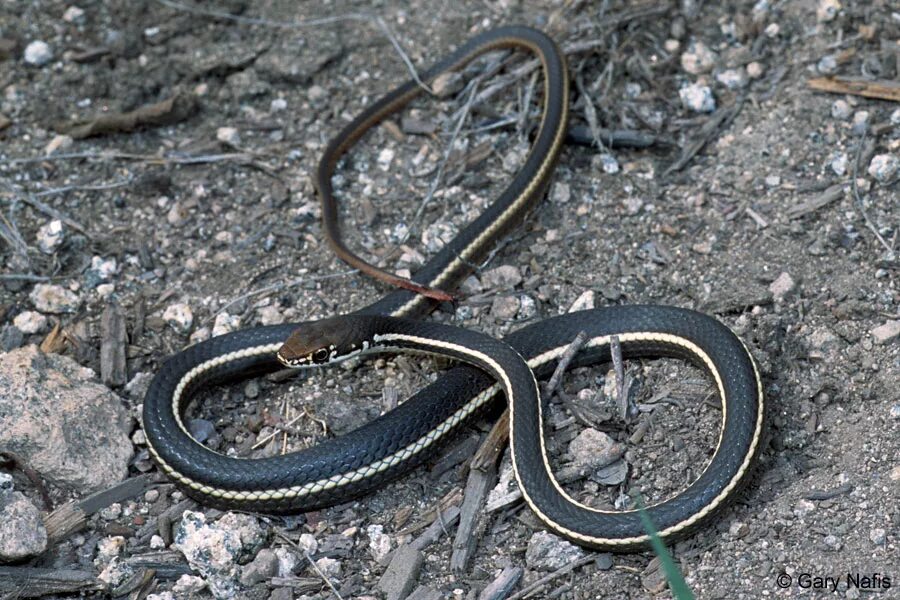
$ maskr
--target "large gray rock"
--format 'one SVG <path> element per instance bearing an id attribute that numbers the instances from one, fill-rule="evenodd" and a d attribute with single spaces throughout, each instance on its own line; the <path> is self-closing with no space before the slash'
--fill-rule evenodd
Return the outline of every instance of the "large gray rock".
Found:
<path id="1" fill-rule="evenodd" d="M 29 499 L 19 492 L 14 491 L 4 495 L 0 500 L 0 562 L 6 562 L 15 561 L 40 554 L 46 549 L 48 539 L 46 530 L 40 512 Z"/>
<path id="2" fill-rule="evenodd" d="M 34 344 L 0 354 L 0 446 L 23 456 L 31 466 L 52 483 L 70 487 L 83 494 L 99 491 L 125 478 L 133 450 L 129 437 L 130 419 L 119 398 L 107 388 L 94 380 L 95 374 L 67 357 L 42 353 Z"/>

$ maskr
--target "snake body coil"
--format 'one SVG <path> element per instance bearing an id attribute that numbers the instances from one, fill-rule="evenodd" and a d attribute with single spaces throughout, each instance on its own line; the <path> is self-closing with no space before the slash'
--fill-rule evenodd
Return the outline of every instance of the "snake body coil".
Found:
<path id="1" fill-rule="evenodd" d="M 690 360 L 711 375 L 723 405 L 723 425 L 713 458 L 698 479 L 680 494 L 647 509 L 663 538 L 687 533 L 724 504 L 744 480 L 759 450 L 764 410 L 762 388 L 754 361 L 740 340 L 717 320 L 690 310 L 660 306 L 621 306 L 574 313 L 527 326 L 499 342 L 471 332 L 412 320 L 435 307 L 428 292 L 454 286 L 484 256 L 492 243 L 516 224 L 545 191 L 563 141 L 567 121 L 568 83 L 564 60 L 552 40 L 534 29 L 506 26 L 477 36 L 421 76 L 425 83 L 491 49 L 521 47 L 539 56 L 544 74 L 544 106 L 540 129 L 524 165 L 497 200 L 417 273 L 411 282 L 401 283 L 355 256 L 341 244 L 330 179 L 338 160 L 364 132 L 408 103 L 422 89 L 411 81 L 372 104 L 328 145 L 316 175 L 316 186 L 323 202 L 326 233 L 343 259 L 371 274 L 405 286 L 352 315 L 313 323 L 298 323 L 253 328 L 209 339 L 168 358 L 153 381 L 144 402 L 144 426 L 150 451 L 161 467 L 184 491 L 210 505 L 268 512 L 301 511 L 334 504 L 365 493 L 422 463 L 434 449 L 503 392 L 509 397 L 511 417 L 510 438 L 514 468 L 527 503 L 549 528 L 583 545 L 622 551 L 646 546 L 648 538 L 635 511 L 602 511 L 580 504 L 565 493 L 551 473 L 544 441 L 542 406 L 535 395 L 534 378 L 548 375 L 574 337 L 583 330 L 588 339 L 576 365 L 609 360 L 611 339 L 616 336 L 626 357 L 670 356 Z M 289 339 L 315 330 L 352 343 L 359 350 L 397 349 L 445 354 L 476 366 L 457 366 L 394 410 L 348 434 L 299 452 L 248 461 L 218 454 L 192 439 L 181 417 L 189 397 L 203 387 L 282 368 L 277 355 L 298 354 Z"/>

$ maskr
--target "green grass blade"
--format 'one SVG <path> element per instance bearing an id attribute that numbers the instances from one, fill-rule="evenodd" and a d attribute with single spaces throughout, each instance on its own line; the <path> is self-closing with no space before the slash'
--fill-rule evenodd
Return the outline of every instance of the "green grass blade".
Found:
<path id="1" fill-rule="evenodd" d="M 644 507 L 643 501 L 637 496 L 635 500 L 642 523 L 649 536 L 653 550 L 659 558 L 675 600 L 694 600 L 694 597 L 672 557 L 659 535 L 657 530 Z"/>

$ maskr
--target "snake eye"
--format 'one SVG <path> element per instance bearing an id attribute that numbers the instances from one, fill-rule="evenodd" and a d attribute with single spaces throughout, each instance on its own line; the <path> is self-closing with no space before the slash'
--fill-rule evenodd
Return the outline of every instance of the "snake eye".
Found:
<path id="1" fill-rule="evenodd" d="M 323 363 L 327 361 L 329 357 L 329 352 L 327 348 L 319 348 L 312 354 L 312 358 L 313 362 L 318 363 Z"/>

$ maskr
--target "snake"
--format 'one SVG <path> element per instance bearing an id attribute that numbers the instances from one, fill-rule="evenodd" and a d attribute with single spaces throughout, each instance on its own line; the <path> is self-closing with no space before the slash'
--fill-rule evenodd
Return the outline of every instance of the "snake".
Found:
<path id="1" fill-rule="evenodd" d="M 529 324 L 499 340 L 471 331 L 420 319 L 439 305 L 442 295 L 475 270 L 495 242 L 512 230 L 544 195 L 563 146 L 568 119 L 569 83 L 564 55 L 552 39 L 539 30 L 523 26 L 504 26 L 476 35 L 423 73 L 372 102 L 326 146 L 313 179 L 323 207 L 324 230 L 341 256 L 365 272 L 398 286 L 376 301 L 349 314 L 311 321 L 252 327 L 209 338 L 168 357 L 152 380 L 143 402 L 143 426 L 150 455 L 179 488 L 202 503 L 216 507 L 270 513 L 297 513 L 339 504 L 371 492 L 422 464 L 477 416 L 488 412 L 506 397 L 510 421 L 510 451 L 514 472 L 526 503 L 548 529 L 585 547 L 623 552 L 648 548 L 651 539 L 638 510 L 604 510 L 581 503 L 565 491 L 552 472 L 544 432 L 545 410 L 534 379 L 549 376 L 578 334 L 586 340 L 572 363 L 576 366 L 610 361 L 616 344 L 625 358 L 673 357 L 695 364 L 713 380 L 723 409 L 718 440 L 705 469 L 684 491 L 644 508 L 663 540 L 678 539 L 695 530 L 725 506 L 747 482 L 761 447 L 765 403 L 759 368 L 744 342 L 719 320 L 691 309 L 659 305 L 617 305 L 569 313 Z M 341 243 L 337 208 L 330 180 L 341 159 L 364 133 L 407 105 L 441 75 L 461 69 L 474 58 L 494 50 L 523 50 L 538 57 L 543 77 L 543 102 L 540 123 L 524 163 L 498 197 L 406 281 L 361 260 Z M 398 406 L 353 431 L 301 450 L 263 458 L 243 458 L 216 452 L 193 438 L 185 422 L 186 407 L 202 390 L 289 367 L 319 367 L 364 354 L 393 351 L 446 355 L 460 363 Z"/>

